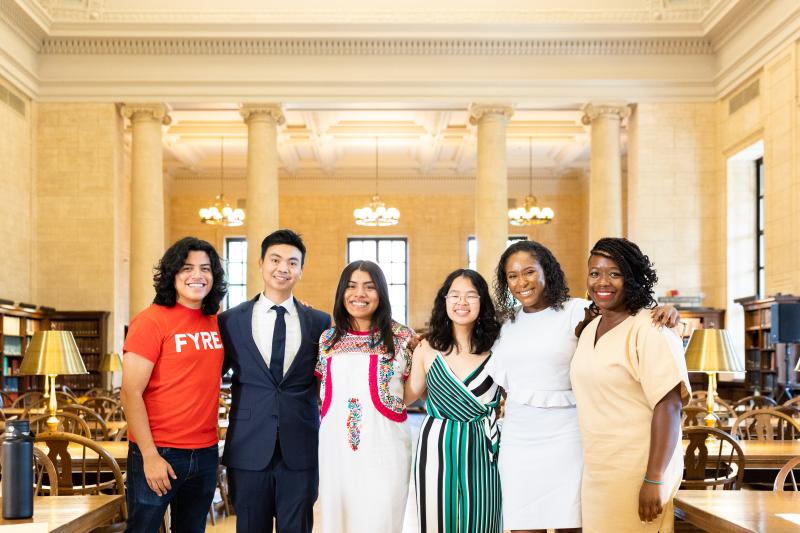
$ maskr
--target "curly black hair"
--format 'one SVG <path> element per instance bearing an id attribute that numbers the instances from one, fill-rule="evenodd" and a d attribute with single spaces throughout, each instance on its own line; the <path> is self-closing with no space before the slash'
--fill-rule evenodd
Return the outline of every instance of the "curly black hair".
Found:
<path id="1" fill-rule="evenodd" d="M 392 312 L 389 296 L 388 284 L 382 270 L 376 263 L 366 260 L 358 260 L 350 263 L 343 269 L 337 286 L 333 311 L 334 327 L 334 333 L 327 347 L 332 347 L 347 334 L 347 330 L 354 328 L 350 315 L 346 309 L 344 295 L 354 271 L 358 270 L 363 271 L 370 275 L 378 295 L 378 305 L 370 320 L 370 345 L 374 348 L 382 344 L 390 356 L 394 359 L 395 347 L 394 342 Z"/>
<path id="2" fill-rule="evenodd" d="M 227 292 L 227 284 L 221 260 L 215 248 L 209 242 L 193 237 L 184 237 L 172 245 L 165 253 L 154 270 L 153 282 L 156 293 L 153 303 L 168 307 L 174 307 L 177 302 L 177 292 L 175 286 L 175 277 L 183 266 L 190 252 L 195 251 L 205 252 L 210 258 L 213 279 L 212 288 L 202 301 L 201 309 L 203 314 L 212 315 L 217 313 L 221 302 Z"/>
<path id="3" fill-rule="evenodd" d="M 518 252 L 527 252 L 538 261 L 544 271 L 545 279 L 544 297 L 548 306 L 558 310 L 562 309 L 564 304 L 569 298 L 569 290 L 564 273 L 559 263 L 551 251 L 539 242 L 526 240 L 516 242 L 509 246 L 501 256 L 496 269 L 494 285 L 494 294 L 499 316 L 503 320 L 513 321 L 515 317 L 514 308 L 517 302 L 509 290 L 505 272 L 506 264 L 510 256 Z"/>
<path id="4" fill-rule="evenodd" d="M 658 282 L 658 277 L 648 256 L 644 254 L 636 244 L 624 238 L 602 238 L 595 244 L 590 252 L 590 256 L 602 256 L 610 259 L 616 263 L 622 274 L 625 299 L 624 303 L 628 311 L 633 315 L 642 309 L 656 307 L 653 287 Z M 592 302 L 592 308 L 597 309 L 596 303 Z"/>
<path id="5" fill-rule="evenodd" d="M 455 344 L 452 321 L 447 314 L 445 298 L 455 280 L 460 277 L 468 278 L 480 296 L 480 310 L 470 336 L 470 353 L 482 353 L 491 349 L 500 332 L 501 325 L 496 316 L 495 308 L 490 296 L 488 284 L 478 272 L 468 269 L 459 269 L 449 274 L 436 295 L 429 324 L 429 333 L 425 336 L 432 348 L 446 354 L 451 351 Z"/>

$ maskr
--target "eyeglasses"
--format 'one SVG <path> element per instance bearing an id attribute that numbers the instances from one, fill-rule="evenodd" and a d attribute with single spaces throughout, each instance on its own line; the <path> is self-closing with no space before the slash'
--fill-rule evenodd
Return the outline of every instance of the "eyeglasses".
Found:
<path id="1" fill-rule="evenodd" d="M 456 293 L 449 293 L 445 295 L 445 300 L 449 303 L 457 303 L 463 299 L 470 304 L 476 303 L 480 301 L 480 297 L 478 294 L 466 293 L 468 294 Z"/>

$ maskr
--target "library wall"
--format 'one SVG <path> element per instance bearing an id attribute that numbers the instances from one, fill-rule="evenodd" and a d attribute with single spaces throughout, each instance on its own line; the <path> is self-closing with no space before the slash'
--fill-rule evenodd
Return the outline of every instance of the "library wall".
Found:
<path id="1" fill-rule="evenodd" d="M 32 302 L 32 260 L 34 233 L 32 229 L 34 192 L 32 184 L 32 149 L 31 145 L 32 133 L 31 105 L 29 100 L 22 98 L 15 88 L 0 77 L 0 159 L 2 166 L 0 173 L 0 197 L 2 204 L 0 211 L 0 241 L 3 251 L 3 265 L 0 269 L 0 298 L 16 301 Z"/>
<path id="2" fill-rule="evenodd" d="M 682 295 L 706 294 L 702 304 L 714 307 L 723 305 L 725 297 L 725 243 L 718 236 L 724 233 L 724 188 L 720 187 L 716 165 L 718 149 L 714 103 L 646 103 L 637 105 L 629 121 L 628 176 L 628 237 L 639 245 L 655 264 L 659 279 L 655 295 L 660 296 L 670 289 L 678 289 Z"/>
<path id="3" fill-rule="evenodd" d="M 127 316 L 121 316 L 122 309 L 127 309 L 128 279 L 126 268 L 129 230 L 123 164 L 122 122 L 115 104 L 42 103 L 37 106 L 36 164 L 37 214 L 35 222 L 37 258 L 36 302 L 61 310 L 83 310 L 116 311 L 110 320 L 109 345 L 115 349 L 121 348 L 122 325 L 127 321 Z"/>

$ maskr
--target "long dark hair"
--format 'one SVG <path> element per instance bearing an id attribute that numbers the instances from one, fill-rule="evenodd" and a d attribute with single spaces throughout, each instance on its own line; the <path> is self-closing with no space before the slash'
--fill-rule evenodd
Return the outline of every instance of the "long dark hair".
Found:
<path id="1" fill-rule="evenodd" d="M 460 277 L 468 278 L 480 296 L 480 310 L 470 336 L 470 353 L 483 353 L 490 349 L 499 335 L 501 326 L 497 319 L 487 283 L 478 272 L 468 269 L 458 269 L 448 275 L 438 292 L 434 301 L 430 322 L 430 328 L 426 337 L 431 347 L 444 353 L 448 353 L 454 346 L 453 324 L 447 313 L 446 302 L 445 298 L 455 280 Z"/>
<path id="2" fill-rule="evenodd" d="M 653 287 L 658 281 L 657 275 L 650 260 L 635 243 L 623 238 L 601 238 L 594 246 L 590 252 L 590 256 L 594 255 L 606 257 L 614 261 L 622 273 L 626 308 L 632 315 L 642 309 L 656 306 Z M 592 301 L 592 307 L 596 309 L 596 305 Z"/>
<path id="3" fill-rule="evenodd" d="M 497 265 L 494 286 L 494 293 L 499 315 L 504 320 L 515 320 L 514 309 L 517 301 L 509 291 L 505 271 L 506 264 L 510 256 L 518 252 L 526 252 L 539 262 L 544 272 L 545 280 L 545 287 L 543 293 L 547 306 L 559 310 L 563 308 L 563 304 L 569 299 L 569 290 L 564 273 L 559 263 L 551 251 L 543 245 L 535 241 L 524 240 L 515 242 L 504 251 Z"/>
<path id="4" fill-rule="evenodd" d="M 195 251 L 205 252 L 209 257 L 213 276 L 212 288 L 202 301 L 201 308 L 203 314 L 212 315 L 217 313 L 221 302 L 227 292 L 227 285 L 221 260 L 215 248 L 209 242 L 193 237 L 184 237 L 168 248 L 154 270 L 153 282 L 156 293 L 153 303 L 168 307 L 174 307 L 177 302 L 177 291 L 175 287 L 175 278 L 178 273 L 185 263 L 190 252 Z"/>
<path id="5" fill-rule="evenodd" d="M 345 267 L 340 277 L 336 291 L 333 311 L 334 327 L 334 333 L 330 341 L 330 347 L 334 346 L 338 341 L 346 335 L 348 330 L 353 328 L 350 315 L 345 308 L 344 295 L 353 273 L 357 270 L 363 271 L 370 275 L 377 291 L 379 300 L 378 305 L 370 320 L 370 345 L 374 348 L 382 344 L 390 356 L 394 357 L 393 321 L 387 281 L 380 267 L 372 261 L 360 260 L 352 262 Z"/>

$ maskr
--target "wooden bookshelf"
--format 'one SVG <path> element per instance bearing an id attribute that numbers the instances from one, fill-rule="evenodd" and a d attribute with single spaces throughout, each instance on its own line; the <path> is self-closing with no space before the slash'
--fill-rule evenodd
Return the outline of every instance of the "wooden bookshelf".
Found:
<path id="1" fill-rule="evenodd" d="M 32 390 L 43 390 L 44 378 L 40 376 L 19 376 L 17 373 L 27 346 L 34 333 L 39 330 L 67 330 L 72 331 L 89 374 L 74 376 L 59 376 L 56 383 L 65 385 L 77 393 L 102 385 L 102 376 L 97 370 L 102 355 L 106 353 L 107 323 L 109 313 L 105 311 L 60 311 L 48 312 L 36 311 L 9 305 L 0 305 L 0 354 L 2 354 L 2 374 L 0 378 L 0 388 L 15 398 L 19 395 Z"/>
<path id="2" fill-rule="evenodd" d="M 725 310 L 721 309 L 704 307 L 678 307 L 680 314 L 681 327 L 679 328 L 685 349 L 686 345 L 687 346 L 692 333 L 697 329 L 724 329 Z M 705 390 L 708 388 L 707 375 L 703 373 L 689 372 L 690 384 L 693 390 Z"/>
<path id="3" fill-rule="evenodd" d="M 750 394 L 757 392 L 770 396 L 777 397 L 783 384 L 779 380 L 779 367 L 782 363 L 784 355 L 785 345 L 774 344 L 770 341 L 771 321 L 771 306 L 776 303 L 800 303 L 800 298 L 789 295 L 777 295 L 769 298 L 759 299 L 753 297 L 741 298 L 734 301 L 743 306 L 745 314 L 745 325 L 744 329 L 745 341 L 745 386 Z"/>
<path id="4" fill-rule="evenodd" d="M 41 390 L 43 383 L 43 378 L 36 376 L 22 376 L 18 375 L 23 356 L 33 334 L 40 329 L 49 329 L 49 320 L 46 314 L 36 311 L 2 304 L 0 308 L 0 352 L 2 356 L 2 374 L 0 378 L 0 388 L 15 398 L 19 395 L 30 390 Z"/>
<path id="5" fill-rule="evenodd" d="M 107 323 L 109 312 L 103 311 L 65 311 L 50 313 L 50 328 L 54 330 L 67 330 L 72 332 L 79 350 L 83 358 L 88 374 L 69 376 L 61 376 L 57 377 L 57 383 L 65 385 L 76 393 L 80 393 L 95 387 L 102 387 L 102 374 L 97 370 L 99 366 L 102 355 L 106 353 Z"/>

